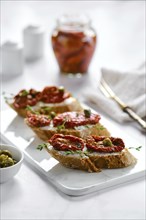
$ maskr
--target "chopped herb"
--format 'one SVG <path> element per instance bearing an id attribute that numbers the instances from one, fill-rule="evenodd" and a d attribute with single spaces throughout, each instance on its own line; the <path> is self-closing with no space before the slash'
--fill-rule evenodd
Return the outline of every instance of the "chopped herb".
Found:
<path id="1" fill-rule="evenodd" d="M 66 118 L 63 123 L 63 124 L 57 126 L 57 130 L 65 129 Z"/>
<path id="2" fill-rule="evenodd" d="M 2 95 L 4 98 L 6 102 L 10 99 L 13 99 L 14 98 L 14 94 L 8 93 L 7 93 L 3 91 L 2 94 Z"/>
<path id="3" fill-rule="evenodd" d="M 80 154 L 84 153 L 80 150 L 76 150 L 75 152 L 79 154 Z"/>
<path id="4" fill-rule="evenodd" d="M 91 114 L 91 110 L 89 109 L 84 109 L 84 111 L 85 117 L 90 118 Z"/>
<path id="5" fill-rule="evenodd" d="M 65 151 L 65 154 L 68 155 L 80 154 L 80 156 L 84 156 L 83 155 L 84 152 L 80 150 L 72 151 L 73 150 L 71 150 Z"/>
<path id="6" fill-rule="evenodd" d="M 74 151 L 68 150 L 69 151 L 64 151 L 66 155 L 74 154 Z"/>
<path id="7" fill-rule="evenodd" d="M 20 96 L 26 96 L 30 93 L 26 90 L 23 90 L 19 95 Z"/>
<path id="8" fill-rule="evenodd" d="M 47 144 L 45 143 L 41 143 L 43 144 L 39 144 L 37 147 L 37 149 L 41 151 L 42 149 L 47 147 Z"/>
<path id="9" fill-rule="evenodd" d="M 87 157 L 89 155 L 89 151 L 85 151 L 83 152 Z"/>
<path id="10" fill-rule="evenodd" d="M 50 112 L 49 115 L 47 115 L 48 118 L 52 120 L 53 119 L 55 119 L 53 118 L 57 115 L 56 114 L 55 112 Z"/>
<path id="11" fill-rule="evenodd" d="M 57 130 L 65 129 L 65 128 L 64 124 L 57 126 Z"/>
<path id="12" fill-rule="evenodd" d="M 30 111 L 35 114 L 39 115 L 40 113 L 37 111 L 33 110 L 33 108 L 32 107 L 28 105 L 26 108 L 26 110 Z"/>
<path id="13" fill-rule="evenodd" d="M 40 113 L 45 114 L 51 113 L 50 112 L 52 108 L 47 106 L 42 106 L 44 107 L 41 107 L 40 111 L 39 109 Z"/>
<path id="14" fill-rule="evenodd" d="M 89 128 L 90 126 L 89 125 L 85 125 L 84 127 Z"/>
<path id="15" fill-rule="evenodd" d="M 96 125 L 96 128 L 99 130 L 104 130 L 106 128 L 104 126 L 100 125 Z"/>
<path id="16" fill-rule="evenodd" d="M 4 90 L 2 93 L 3 97 L 4 95 L 15 96 L 13 93 L 6 93 Z"/>
<path id="17" fill-rule="evenodd" d="M 130 147 L 127 149 L 134 149 L 138 151 L 141 151 L 139 150 L 143 147 L 141 146 L 137 147 Z"/>

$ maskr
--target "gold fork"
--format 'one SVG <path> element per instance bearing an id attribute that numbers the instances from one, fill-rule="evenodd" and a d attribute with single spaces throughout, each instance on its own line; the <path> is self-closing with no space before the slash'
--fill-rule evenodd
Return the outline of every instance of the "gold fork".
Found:
<path id="1" fill-rule="evenodd" d="M 112 90 L 106 82 L 103 77 L 102 77 L 100 81 L 99 87 L 100 89 L 106 97 L 113 99 L 119 106 L 123 111 L 124 112 L 126 113 L 140 125 L 141 125 L 141 126 L 146 132 L 146 122 L 131 109 L 131 107 L 125 104 Z"/>

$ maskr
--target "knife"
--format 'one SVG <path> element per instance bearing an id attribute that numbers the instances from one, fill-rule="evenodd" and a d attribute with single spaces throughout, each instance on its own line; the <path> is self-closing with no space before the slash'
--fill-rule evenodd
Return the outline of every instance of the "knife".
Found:
<path id="1" fill-rule="evenodd" d="M 126 113 L 134 120 L 146 131 L 146 122 L 132 110 L 132 108 L 124 103 L 112 90 L 104 79 L 103 76 L 100 81 L 99 87 L 100 89 L 106 97 L 113 99 L 119 106 L 123 111 L 124 112 Z"/>

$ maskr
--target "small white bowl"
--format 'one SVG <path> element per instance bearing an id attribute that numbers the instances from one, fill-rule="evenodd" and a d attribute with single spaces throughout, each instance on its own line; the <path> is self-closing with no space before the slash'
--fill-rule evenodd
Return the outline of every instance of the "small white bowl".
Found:
<path id="1" fill-rule="evenodd" d="M 20 168 L 23 160 L 24 156 L 22 152 L 22 151 L 17 148 L 13 146 L 7 145 L 0 145 L 0 149 L 2 150 L 6 150 L 10 151 L 11 155 L 12 153 L 12 158 L 16 160 L 17 162 L 17 163 L 11 166 L 3 168 L 0 168 L 0 183 L 1 183 L 5 182 L 9 180 L 16 175 Z"/>

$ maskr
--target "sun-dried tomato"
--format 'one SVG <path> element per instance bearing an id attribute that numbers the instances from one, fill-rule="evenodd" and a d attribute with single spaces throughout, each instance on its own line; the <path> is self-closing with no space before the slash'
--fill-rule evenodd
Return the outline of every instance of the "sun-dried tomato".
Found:
<path id="1" fill-rule="evenodd" d="M 48 142 L 54 147 L 54 149 L 62 151 L 70 150 L 74 151 L 78 150 L 82 150 L 84 147 L 85 142 L 84 141 L 83 139 L 70 135 L 56 134 L 54 135 L 52 135 L 54 136 L 50 138 Z"/>
<path id="2" fill-rule="evenodd" d="M 90 31 L 82 31 L 76 30 L 78 31 L 64 30 L 56 30 L 56 28 L 52 36 L 52 43 L 55 55 L 57 59 L 61 72 L 66 73 L 83 73 L 87 72 L 89 64 L 92 58 L 93 54 L 95 50 L 96 42 L 96 35 L 93 29 L 90 29 Z"/>
<path id="3" fill-rule="evenodd" d="M 41 92 L 39 92 L 33 89 L 29 89 L 31 90 L 26 91 L 28 90 L 22 90 L 14 97 L 14 101 L 13 104 L 15 108 L 26 108 L 29 104 L 29 106 L 33 106 L 37 104 L 36 103 L 40 100 L 41 96 Z"/>
<path id="4" fill-rule="evenodd" d="M 66 113 L 59 114 L 53 119 L 53 123 L 55 127 L 59 126 L 63 124 L 65 128 L 74 128 L 76 126 L 80 126 L 84 125 L 95 124 L 99 122 L 100 118 L 101 117 L 97 114 L 95 114 L 91 113 L 90 117 L 86 117 L 84 113 L 78 112 L 64 112 Z"/>
<path id="5" fill-rule="evenodd" d="M 27 119 L 29 123 L 30 124 L 35 127 L 41 127 L 50 125 L 51 120 L 50 120 L 48 116 L 44 115 L 39 115 L 28 113 L 27 118 Z"/>
<path id="6" fill-rule="evenodd" d="M 51 86 L 49 87 L 45 87 L 43 91 L 42 90 L 42 94 L 41 101 L 42 101 L 46 103 L 58 103 L 63 102 L 63 101 L 71 96 L 70 93 L 67 92 L 63 89 L 65 88 L 59 87 Z"/>
<path id="7" fill-rule="evenodd" d="M 101 136 L 93 136 L 95 135 L 92 136 L 88 138 L 87 138 L 86 142 L 86 146 L 88 150 L 91 150 L 97 152 L 105 152 L 107 153 L 118 152 L 122 151 L 125 147 L 125 145 L 122 139 L 120 138 L 108 137 L 110 140 L 112 144 L 113 145 L 107 145 L 105 146 L 103 142 L 107 137 Z"/>

